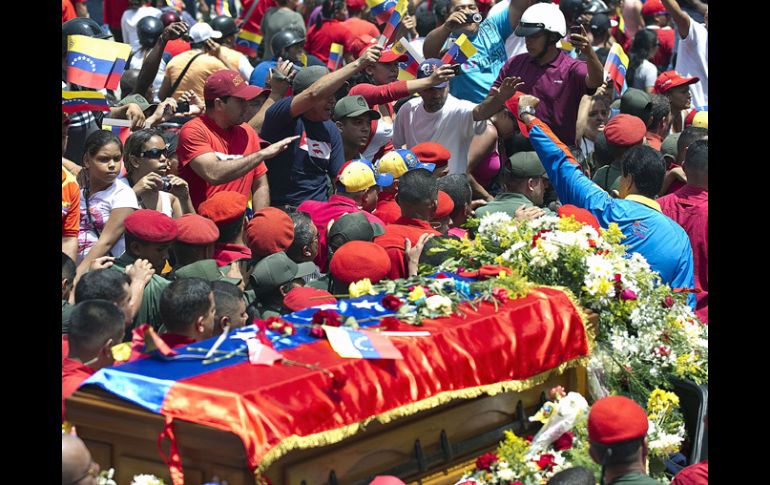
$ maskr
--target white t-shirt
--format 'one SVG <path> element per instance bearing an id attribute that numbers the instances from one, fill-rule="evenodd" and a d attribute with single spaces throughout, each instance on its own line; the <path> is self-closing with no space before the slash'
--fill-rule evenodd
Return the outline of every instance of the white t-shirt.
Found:
<path id="1" fill-rule="evenodd" d="M 78 236 L 78 265 L 97 241 L 99 237 L 93 227 L 101 234 L 109 219 L 112 209 L 127 208 L 139 209 L 136 196 L 132 188 L 120 180 L 115 180 L 111 186 L 104 190 L 92 194 L 88 200 L 90 219 L 86 211 L 86 203 L 85 190 L 81 188 L 80 213 L 80 230 Z M 125 250 L 125 242 L 122 235 L 112 248 L 109 254 L 115 257 L 120 257 Z"/>
<path id="2" fill-rule="evenodd" d="M 689 86 L 692 97 L 692 104 L 694 108 L 700 108 L 708 106 L 708 31 L 705 26 L 690 19 L 690 27 L 686 37 L 679 40 L 675 70 L 685 77 L 698 77 L 700 81 Z"/>
<path id="3" fill-rule="evenodd" d="M 658 76 L 657 69 L 651 62 L 645 59 L 637 68 L 635 74 L 631 87 L 642 90 L 653 87 Z"/>
<path id="4" fill-rule="evenodd" d="M 132 51 L 137 51 L 140 47 L 137 31 L 137 25 L 140 20 L 147 16 L 161 17 L 162 13 L 158 8 L 143 6 L 137 9 L 129 9 L 124 12 L 121 21 L 121 27 L 123 39 L 123 42 L 130 45 Z"/>
<path id="5" fill-rule="evenodd" d="M 383 121 L 381 118 L 377 123 L 377 129 L 369 144 L 365 150 L 363 155 L 366 160 L 374 161 L 374 157 L 382 147 L 388 143 L 393 137 L 393 124 Z"/>
<path id="6" fill-rule="evenodd" d="M 434 113 L 427 113 L 423 106 L 423 100 L 419 97 L 410 100 L 401 107 L 396 117 L 393 141 L 394 147 L 399 148 L 405 143 L 409 149 L 420 143 L 431 141 L 439 144 L 448 149 L 451 155 L 448 165 L 450 174 L 466 173 L 469 145 L 474 135 L 482 134 L 486 127 L 486 120 L 473 122 L 473 110 L 476 104 L 466 100 L 460 100 L 448 94 L 447 99 L 442 109 Z"/>
<path id="7" fill-rule="evenodd" d="M 157 74 L 153 81 L 152 87 L 153 99 L 148 101 L 152 103 L 158 103 L 161 101 L 158 96 L 159 89 L 162 83 L 165 74 L 166 66 L 165 60 L 161 59 Z M 149 51 L 142 49 L 142 50 L 135 52 L 131 59 L 129 67 L 131 69 L 135 69 L 140 70 L 143 64 L 145 57 Z"/>
<path id="8" fill-rule="evenodd" d="M 525 37 L 519 37 L 512 33 L 505 41 L 505 45 L 506 53 L 509 59 L 514 56 L 528 52 L 526 51 Z M 510 0 L 503 0 L 491 7 L 486 18 L 490 18 L 509 8 Z"/>

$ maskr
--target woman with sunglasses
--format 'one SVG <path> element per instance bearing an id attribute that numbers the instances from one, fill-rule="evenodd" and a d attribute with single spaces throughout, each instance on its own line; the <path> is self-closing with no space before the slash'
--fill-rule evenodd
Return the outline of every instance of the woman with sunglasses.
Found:
<path id="1" fill-rule="evenodd" d="M 78 236 L 78 276 L 86 271 L 94 260 L 105 255 L 119 257 L 125 250 L 123 220 L 139 207 L 136 195 L 124 181 L 118 179 L 120 172 L 123 146 L 119 138 L 110 132 L 103 130 L 96 130 L 86 138 L 81 175 L 80 230 Z"/>
<path id="2" fill-rule="evenodd" d="M 160 131 L 153 129 L 142 129 L 131 134 L 126 141 L 124 159 L 126 170 L 126 181 L 132 186 L 141 207 L 156 210 L 171 217 L 177 218 L 184 214 L 195 212 L 189 194 L 188 182 L 171 173 L 166 142 Z"/>

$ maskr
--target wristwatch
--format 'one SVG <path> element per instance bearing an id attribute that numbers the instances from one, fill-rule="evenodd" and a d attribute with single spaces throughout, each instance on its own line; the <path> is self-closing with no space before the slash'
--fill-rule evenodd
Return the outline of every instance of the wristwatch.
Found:
<path id="1" fill-rule="evenodd" d="M 518 109 L 518 114 L 519 118 L 524 114 L 529 114 L 533 116 L 537 115 L 536 114 L 535 108 L 532 106 L 519 106 Z"/>

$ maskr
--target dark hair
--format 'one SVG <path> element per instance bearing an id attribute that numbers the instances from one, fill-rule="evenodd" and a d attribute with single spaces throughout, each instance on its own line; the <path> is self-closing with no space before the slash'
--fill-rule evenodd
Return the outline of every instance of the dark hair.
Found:
<path id="1" fill-rule="evenodd" d="M 209 309 L 210 303 L 209 296 L 212 292 L 211 283 L 201 278 L 181 278 L 169 284 L 161 293 L 159 309 L 162 320 L 168 330 L 173 333 L 182 333 L 199 317 L 206 314 Z"/>
<path id="2" fill-rule="evenodd" d="M 69 256 L 62 252 L 62 280 L 66 279 L 71 285 L 76 275 L 76 267 L 75 263 Z"/>
<path id="3" fill-rule="evenodd" d="M 178 241 L 174 241 L 172 245 L 172 252 L 174 260 L 179 267 L 196 261 L 200 258 L 203 251 L 207 246 L 189 244 Z"/>
<path id="4" fill-rule="evenodd" d="M 638 459 L 644 438 L 637 438 L 620 442 L 609 445 L 605 445 L 595 442 L 589 444 L 600 457 L 599 463 L 604 466 L 623 465 L 632 463 Z"/>
<path id="5" fill-rule="evenodd" d="M 100 149 L 112 143 L 117 144 L 122 154 L 123 148 L 123 144 L 119 138 L 110 131 L 102 130 L 96 130 L 89 135 L 86 139 L 84 147 L 84 153 L 87 153 L 91 157 L 95 156 Z"/>
<path id="6" fill-rule="evenodd" d="M 439 179 L 437 184 L 439 190 L 443 191 L 449 195 L 454 204 L 454 208 L 452 216 L 456 216 L 459 212 L 464 210 L 464 206 L 471 203 L 472 199 L 472 190 L 466 174 L 450 174 Z"/>
<path id="7" fill-rule="evenodd" d="M 625 79 L 629 79 L 629 88 L 634 80 L 636 72 L 639 67 L 648 57 L 659 41 L 656 33 L 652 30 L 641 28 L 634 36 L 629 52 L 629 63 Z"/>
<path id="8" fill-rule="evenodd" d="M 677 152 L 681 153 L 694 142 L 708 136 L 708 128 L 689 126 L 682 131 L 677 142 Z"/>
<path id="9" fill-rule="evenodd" d="M 664 118 L 668 116 L 671 112 L 669 99 L 665 96 L 660 94 L 651 94 L 652 104 L 651 112 L 652 118 L 650 129 L 657 129 Z"/>
<path id="10" fill-rule="evenodd" d="M 325 0 L 322 5 L 321 15 L 317 16 L 315 24 L 316 28 L 320 28 L 321 24 L 326 20 L 332 19 L 335 13 L 340 10 L 344 7 L 346 7 L 346 0 Z"/>
<path id="11" fill-rule="evenodd" d="M 438 196 L 438 185 L 436 180 L 428 170 L 424 169 L 415 169 L 404 174 L 400 177 L 399 184 L 399 188 L 397 196 L 399 205 L 403 203 L 411 205 L 421 205 L 425 206 L 429 205 L 432 201 L 436 201 Z"/>
<path id="12" fill-rule="evenodd" d="M 609 165 L 613 160 L 612 153 L 610 152 L 609 145 L 603 132 L 598 132 L 594 144 L 593 160 L 594 162 L 594 169 L 598 169 L 602 166 Z"/>
<path id="13" fill-rule="evenodd" d="M 433 0 L 432 5 L 432 10 L 438 23 L 439 20 L 443 22 L 446 20 L 449 15 L 449 11 L 451 2 L 450 0 Z"/>
<path id="14" fill-rule="evenodd" d="M 216 309 L 216 320 L 218 321 L 222 316 L 231 315 L 237 311 L 239 301 L 243 300 L 243 291 L 237 286 L 229 282 L 223 281 L 213 281 L 211 285 L 214 297 Z"/>
<path id="15" fill-rule="evenodd" d="M 70 346 L 78 350 L 92 351 L 96 350 L 110 338 L 118 336 L 122 337 L 125 319 L 123 312 L 113 302 L 102 299 L 84 301 L 75 305 L 70 316 L 70 324 L 68 336 Z"/>
<path id="16" fill-rule="evenodd" d="M 437 19 L 435 13 L 430 11 L 425 10 L 417 12 L 416 17 L 416 29 L 420 37 L 426 37 L 430 32 L 436 28 L 437 23 Z M 434 1 L 434 5 L 438 2 Z"/>
<path id="17" fill-rule="evenodd" d="M 550 485 L 595 485 L 597 480 L 593 472 L 587 468 L 578 466 L 563 470 L 553 475 L 547 483 Z"/>
<path id="18" fill-rule="evenodd" d="M 191 42 L 190 45 L 191 49 L 202 49 L 206 43 L 204 40 L 203 42 L 199 42 L 195 43 Z"/>
<path id="19" fill-rule="evenodd" d="M 654 199 L 660 191 L 665 173 L 666 165 L 660 152 L 646 145 L 636 145 L 627 150 L 622 159 L 621 166 L 622 176 L 631 176 L 636 187 L 641 195 Z"/>
<path id="20" fill-rule="evenodd" d="M 292 220 L 294 228 L 294 238 L 290 246 L 285 251 L 287 256 L 296 262 L 303 261 L 302 249 L 312 244 L 314 237 L 313 230 L 313 222 L 311 218 L 306 212 L 300 211 L 296 211 L 288 215 Z"/>
<path id="21" fill-rule="evenodd" d="M 699 139 L 692 143 L 687 149 L 685 157 L 686 169 L 688 172 L 692 171 L 704 174 L 708 174 L 708 139 Z"/>
<path id="22" fill-rule="evenodd" d="M 130 284 L 130 277 L 124 273 L 115 269 L 109 268 L 88 271 L 80 279 L 75 289 L 75 302 L 79 303 L 90 300 L 98 299 L 107 300 L 116 304 L 126 297 L 126 291 L 123 286 L 125 284 Z"/>
<path id="23" fill-rule="evenodd" d="M 234 242 L 243 229 L 243 215 L 235 221 L 225 224 L 219 225 L 218 223 L 217 225 L 220 234 L 217 242 L 222 243 L 230 243 Z"/>
<path id="24" fill-rule="evenodd" d="M 165 137 L 164 139 L 162 133 L 159 129 L 153 128 L 143 129 L 134 132 L 126 139 L 124 147 L 124 161 L 127 161 L 129 155 L 137 156 L 138 157 L 143 150 L 143 146 L 154 136 L 157 136 L 163 138 L 165 144 Z"/>

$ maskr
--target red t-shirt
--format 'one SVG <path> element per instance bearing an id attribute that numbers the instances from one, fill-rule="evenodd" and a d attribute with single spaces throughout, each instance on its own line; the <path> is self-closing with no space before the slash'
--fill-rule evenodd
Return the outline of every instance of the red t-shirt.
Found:
<path id="1" fill-rule="evenodd" d="M 266 163 L 262 163 L 242 177 L 220 185 L 212 186 L 203 179 L 189 166 L 189 162 L 196 157 L 206 153 L 214 153 L 219 160 L 237 159 L 260 150 L 260 139 L 252 127 L 245 123 L 224 130 L 205 114 L 186 123 L 180 131 L 177 153 L 180 162 L 179 167 L 180 176 L 188 182 L 191 201 L 196 210 L 199 204 L 217 192 L 226 191 L 233 191 L 243 194 L 250 200 L 252 196 L 252 185 L 255 179 L 264 176 L 267 171 Z"/>
<path id="2" fill-rule="evenodd" d="M 350 17 L 342 23 L 355 37 L 360 37 L 364 35 L 370 36 L 376 39 L 380 36 L 380 30 L 372 23 L 357 17 Z"/>
<path id="3" fill-rule="evenodd" d="M 80 229 L 80 189 L 74 176 L 62 166 L 62 237 L 77 237 Z"/>
<path id="4" fill-rule="evenodd" d="M 440 236 L 441 234 L 432 228 L 428 221 L 421 220 L 402 217 L 393 224 L 390 224 L 385 227 L 385 233 L 381 236 L 375 238 L 374 242 L 385 249 L 391 261 L 391 270 L 387 279 L 397 279 L 407 277 L 408 272 L 405 260 L 405 243 L 406 239 L 410 240 L 413 247 L 416 244 L 420 236 L 426 233 Z"/>
<path id="5" fill-rule="evenodd" d="M 62 0 L 62 23 L 77 17 L 76 11 L 72 2 L 72 0 Z"/>
<path id="6" fill-rule="evenodd" d="M 670 485 L 708 485 L 708 460 L 686 467 L 677 474 Z"/>
<path id="7" fill-rule="evenodd" d="M 185 41 L 180 38 L 168 41 L 165 47 L 164 52 L 169 53 L 172 57 L 177 55 L 183 52 L 188 51 L 191 49 L 190 43 Z"/>
<path id="8" fill-rule="evenodd" d="M 277 6 L 277 2 L 275 0 L 241 0 L 242 7 L 241 10 L 240 21 L 245 16 L 254 1 L 259 2 L 248 21 L 242 28 L 245 30 L 253 32 L 261 32 L 261 22 L 267 10 L 273 6 Z"/>
<path id="9" fill-rule="evenodd" d="M 104 2 L 104 22 L 109 26 L 113 28 L 120 29 L 122 16 L 125 11 L 128 7 L 128 0 L 110 0 Z"/>
<path id="10" fill-rule="evenodd" d="M 356 38 L 343 22 L 335 19 L 323 21 L 319 29 L 315 24 L 311 26 L 307 33 L 307 40 L 305 46 L 306 50 L 311 54 L 319 58 L 322 62 L 327 63 L 329 58 L 330 49 L 332 43 L 343 44 L 344 53 L 351 52 L 353 44 Z"/>
<path id="11" fill-rule="evenodd" d="M 94 369 L 84 365 L 80 362 L 67 357 L 63 359 L 62 364 L 62 420 L 64 420 L 65 412 L 65 399 L 73 394 L 78 388 L 82 382 L 95 373 Z"/>
<path id="12" fill-rule="evenodd" d="M 396 201 L 395 200 L 395 193 L 380 192 L 378 196 L 378 200 L 374 214 L 387 224 L 392 224 L 401 217 L 401 210 Z"/>

